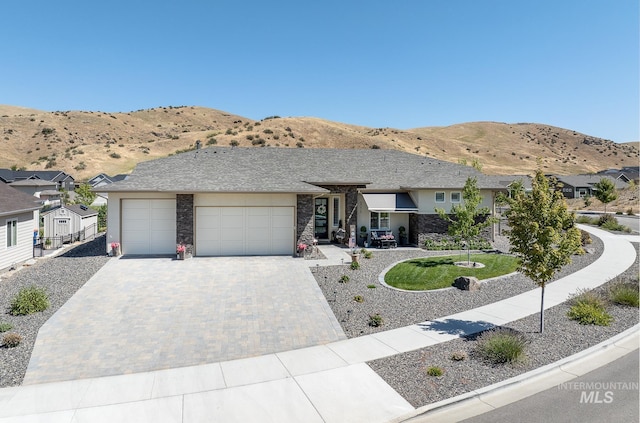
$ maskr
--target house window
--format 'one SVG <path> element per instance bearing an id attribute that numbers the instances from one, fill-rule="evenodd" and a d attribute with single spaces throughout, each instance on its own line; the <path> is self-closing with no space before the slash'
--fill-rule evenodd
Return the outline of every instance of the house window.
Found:
<path id="1" fill-rule="evenodd" d="M 390 214 L 387 212 L 371 212 L 370 227 L 371 230 L 389 229 L 390 225 Z"/>
<path id="2" fill-rule="evenodd" d="M 445 201 L 445 192 L 436 192 L 435 195 L 435 202 L 438 203 L 444 203 Z"/>
<path id="3" fill-rule="evenodd" d="M 334 197 L 333 200 L 333 227 L 337 227 L 339 226 L 340 214 L 340 201 L 339 197 Z"/>
<path id="4" fill-rule="evenodd" d="M 451 202 L 454 203 L 460 203 L 461 199 L 461 193 L 459 192 L 451 192 Z"/>
<path id="5" fill-rule="evenodd" d="M 17 221 L 18 220 L 15 219 L 11 220 L 7 220 L 7 247 L 11 247 L 17 245 Z"/>

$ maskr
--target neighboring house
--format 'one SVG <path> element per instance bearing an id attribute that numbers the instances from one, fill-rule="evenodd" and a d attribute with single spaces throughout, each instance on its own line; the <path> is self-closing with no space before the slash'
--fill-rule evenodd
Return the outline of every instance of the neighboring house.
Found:
<path id="1" fill-rule="evenodd" d="M 104 173 L 100 173 L 87 181 L 87 182 L 92 188 L 96 188 L 105 185 L 123 180 L 129 175 L 125 174 L 119 174 L 115 176 L 110 176 Z"/>
<path id="2" fill-rule="evenodd" d="M 25 261 L 33 257 L 33 247 L 34 231 L 38 231 L 38 210 L 40 206 L 39 202 L 32 196 L 19 191 L 0 181 L 0 225 L 4 226 L 0 232 L 0 270 Z"/>
<path id="3" fill-rule="evenodd" d="M 82 240 L 97 233 L 97 224 L 98 212 L 84 205 L 65 205 L 51 209 L 42 213 L 42 217 L 44 229 L 43 236 L 44 240 L 51 239 L 51 244 L 55 247 L 59 246 L 63 243 L 70 242 L 76 240 Z"/>
<path id="4" fill-rule="evenodd" d="M 38 179 L 25 179 L 13 182 L 9 184 L 12 187 L 27 194 L 32 195 L 42 200 L 42 204 L 46 206 L 52 206 L 59 205 L 61 193 L 57 189 L 57 184 L 54 182 Z"/>
<path id="5" fill-rule="evenodd" d="M 110 184 L 114 182 L 125 180 L 128 174 L 119 174 L 112 177 L 103 173 L 100 173 L 87 181 L 88 184 L 96 191 L 96 188 Z M 99 207 L 107 204 L 108 198 L 108 194 L 101 192 L 96 192 L 97 196 L 93 203 L 90 205 L 93 207 Z"/>
<path id="6" fill-rule="evenodd" d="M 215 147 L 198 150 L 162 159 L 140 163 L 127 179 L 99 188 L 109 194 L 107 250 L 111 242 L 120 242 L 124 254 L 175 254 L 176 243 L 183 243 L 199 256 L 248 255 L 293 255 L 298 243 L 310 244 L 313 240 L 330 241 L 338 228 L 354 229 L 356 238 L 362 225 L 370 230 L 388 230 L 398 237 L 401 225 L 406 228 L 410 243 L 417 244 L 447 231 L 447 224 L 435 211 L 435 207 L 450 210 L 451 206 L 462 202 L 462 190 L 468 177 L 473 175 L 484 199 L 482 205 L 493 210 L 495 193 L 507 191 L 497 178 L 484 175 L 473 168 L 394 150 L 361 150 Z"/>
<path id="7" fill-rule="evenodd" d="M 588 175 L 570 175 L 554 176 L 562 185 L 561 189 L 564 196 L 569 199 L 578 198 L 582 198 L 586 196 L 594 196 L 595 189 L 593 187 L 594 184 L 598 183 L 601 179 L 606 178 L 610 179 L 614 184 L 616 189 L 622 189 L 627 188 L 628 184 L 619 179 L 616 179 L 606 175 L 586 174 Z"/>
<path id="8" fill-rule="evenodd" d="M 56 190 L 64 189 L 68 191 L 73 191 L 75 188 L 75 182 L 73 177 L 62 171 L 57 170 L 51 171 L 36 171 L 22 170 L 0 169 L 0 181 L 7 183 L 10 183 L 23 180 L 36 179 L 53 182 L 56 184 Z"/>
<path id="9" fill-rule="evenodd" d="M 606 175 L 623 181 L 624 182 L 629 183 L 633 181 L 636 185 L 640 184 L 640 167 L 636 166 L 628 166 L 621 169 L 610 169 L 597 173 L 600 175 Z"/>

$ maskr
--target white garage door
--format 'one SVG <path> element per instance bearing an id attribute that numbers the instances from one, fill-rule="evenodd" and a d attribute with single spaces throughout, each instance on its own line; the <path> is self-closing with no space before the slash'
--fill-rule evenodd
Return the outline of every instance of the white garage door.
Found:
<path id="1" fill-rule="evenodd" d="M 196 244 L 195 253 L 199 256 L 267 255 L 293 255 L 294 233 L 294 207 L 196 207 Z"/>
<path id="2" fill-rule="evenodd" d="M 176 248 L 176 201 L 172 199 L 124 199 L 122 203 L 122 244 L 123 254 L 175 254 Z"/>

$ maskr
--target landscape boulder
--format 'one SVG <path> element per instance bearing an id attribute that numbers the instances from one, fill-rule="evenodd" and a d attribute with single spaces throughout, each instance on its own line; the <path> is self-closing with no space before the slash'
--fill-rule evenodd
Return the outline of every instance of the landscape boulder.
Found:
<path id="1" fill-rule="evenodd" d="M 478 291 L 480 288 L 480 281 L 475 277 L 461 276 L 456 278 L 454 282 L 453 286 L 461 290 L 474 291 Z"/>

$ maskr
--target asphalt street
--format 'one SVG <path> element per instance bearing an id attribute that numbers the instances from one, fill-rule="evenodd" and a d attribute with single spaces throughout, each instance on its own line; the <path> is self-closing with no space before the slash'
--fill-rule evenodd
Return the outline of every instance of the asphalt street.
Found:
<path id="1" fill-rule="evenodd" d="M 600 422 L 640 422 L 639 409 L 639 354 L 637 349 L 628 354 L 604 366 L 571 381 L 494 410 L 462 421 L 466 423 L 488 423 L 514 421 L 524 423 L 545 422 L 549 423 Z"/>

